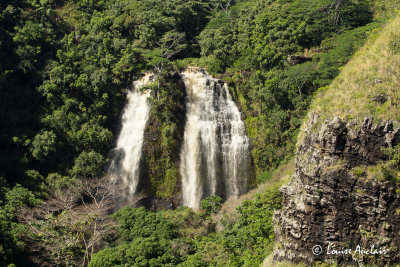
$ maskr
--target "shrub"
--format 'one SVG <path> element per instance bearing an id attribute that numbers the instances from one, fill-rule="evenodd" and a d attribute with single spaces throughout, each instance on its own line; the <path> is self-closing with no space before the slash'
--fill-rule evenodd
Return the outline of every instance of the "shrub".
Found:
<path id="1" fill-rule="evenodd" d="M 351 172 L 358 177 L 360 177 L 364 176 L 365 173 L 364 168 L 360 167 L 356 167 L 352 169 Z"/>
<path id="2" fill-rule="evenodd" d="M 170 244 L 168 240 L 162 239 L 160 240 L 154 237 L 148 238 L 138 238 L 129 243 L 126 243 L 113 248 L 108 248 L 104 249 L 95 255 L 88 266 L 98 267 L 115 266 L 176 266 L 177 260 L 173 252 Z"/>
<path id="3" fill-rule="evenodd" d="M 33 157 L 37 159 L 42 161 L 45 160 L 48 155 L 52 152 L 56 151 L 56 136 L 53 131 L 42 131 L 42 132 L 36 135 L 32 143 L 31 150 Z"/>
<path id="4" fill-rule="evenodd" d="M 75 163 L 71 173 L 75 177 L 97 177 L 101 176 L 103 172 L 103 168 L 105 164 L 105 159 L 103 155 L 97 152 L 93 151 L 84 151 L 75 159 Z"/>
<path id="5" fill-rule="evenodd" d="M 148 211 L 143 207 L 139 208 L 132 208 L 124 207 L 111 216 L 120 223 L 119 228 L 119 237 L 126 241 L 131 241 L 137 238 L 142 238 L 155 237 L 159 239 L 172 239 L 177 237 L 178 233 L 175 226 L 167 220 L 165 218 L 161 213 L 157 213 Z"/>
<path id="6" fill-rule="evenodd" d="M 219 211 L 221 209 L 222 203 L 222 198 L 218 196 L 214 195 L 202 200 L 200 203 L 200 208 L 205 211 L 204 212 L 205 216 L 208 216 Z"/>

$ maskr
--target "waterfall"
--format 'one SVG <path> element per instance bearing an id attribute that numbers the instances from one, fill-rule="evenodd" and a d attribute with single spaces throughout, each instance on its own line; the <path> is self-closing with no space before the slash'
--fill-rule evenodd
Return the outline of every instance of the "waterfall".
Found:
<path id="1" fill-rule="evenodd" d="M 150 89 L 142 93 L 140 89 L 152 80 L 154 74 L 148 74 L 133 83 L 133 90 L 128 92 L 127 97 L 127 103 L 123 111 L 121 123 L 121 130 L 117 140 L 116 148 L 110 151 L 109 157 L 110 161 L 107 172 L 111 180 L 119 186 L 116 206 L 120 207 L 130 201 L 136 192 L 139 181 L 140 168 L 139 168 L 142 151 L 145 127 L 149 116 L 150 107 L 147 100 L 150 94 Z"/>
<path id="2" fill-rule="evenodd" d="M 247 190 L 247 182 L 250 170 L 249 155 L 249 140 L 246 135 L 245 126 L 241 118 L 240 113 L 230 94 L 227 84 L 213 78 L 203 70 L 189 68 L 182 76 L 187 90 L 186 115 L 186 123 L 184 133 L 184 141 L 182 145 L 180 170 L 182 178 L 183 205 L 191 207 L 198 208 L 201 200 L 207 196 L 218 195 L 224 198 L 237 197 Z"/>

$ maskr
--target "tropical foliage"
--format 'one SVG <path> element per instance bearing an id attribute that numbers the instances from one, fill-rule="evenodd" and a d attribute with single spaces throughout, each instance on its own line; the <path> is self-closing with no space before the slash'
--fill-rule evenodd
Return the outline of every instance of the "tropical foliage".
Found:
<path id="1" fill-rule="evenodd" d="M 273 169 L 293 155 L 297 133 L 312 97 L 318 89 L 327 85 L 339 74 L 341 68 L 361 46 L 372 31 L 379 28 L 398 7 L 398 1 L 315 0 L 100 0 L 1 0 L 0 5 L 0 157 L 4 159 L 0 163 L 0 266 L 11 264 L 25 266 L 30 264 L 111 266 L 118 265 L 161 266 L 255 266 L 271 251 L 273 242 L 272 212 L 280 206 L 278 184 L 239 207 L 237 221 L 226 223 L 222 231 L 216 231 L 213 219 L 223 201 L 215 196 L 202 202 L 202 212 L 196 212 L 186 208 L 155 213 L 142 209 L 123 208 L 109 218 L 111 185 L 104 186 L 104 167 L 107 163 L 107 154 L 116 138 L 118 119 L 127 89 L 134 80 L 146 71 L 154 72 L 157 81 L 152 86 L 150 125 L 146 131 L 153 138 L 144 152 L 145 180 L 142 186 L 149 196 L 163 198 L 179 194 L 179 173 L 177 164 L 184 120 L 183 116 L 185 91 L 174 73 L 189 65 L 198 65 L 229 82 L 232 94 L 243 112 L 248 133 L 253 145 L 252 155 L 258 179 L 251 185 L 268 180 Z M 389 44 L 392 54 L 399 55 L 399 35 L 392 35 Z M 302 56 L 307 62 L 292 64 L 286 59 L 290 55 Z M 399 162 L 392 152 L 394 165 Z M 105 201 L 99 206 L 98 197 Z"/>

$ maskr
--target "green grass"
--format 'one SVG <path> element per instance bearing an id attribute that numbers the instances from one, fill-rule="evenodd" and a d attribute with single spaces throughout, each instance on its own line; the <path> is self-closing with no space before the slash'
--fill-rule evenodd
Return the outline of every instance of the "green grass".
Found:
<path id="1" fill-rule="evenodd" d="M 375 122 L 383 120 L 395 120 L 400 118 L 400 54 L 396 50 L 400 41 L 400 15 L 398 15 L 381 28 L 373 31 L 367 42 L 341 71 L 338 77 L 330 84 L 328 88 L 321 88 L 316 95 L 309 110 L 318 114 L 319 118 L 314 128 L 317 129 L 323 121 L 332 119 L 336 116 L 343 119 L 356 121 L 360 125 L 365 116 L 372 116 Z M 384 103 L 378 103 L 372 99 L 381 94 L 385 95 L 388 100 Z M 300 142 L 304 134 L 299 139 Z"/>

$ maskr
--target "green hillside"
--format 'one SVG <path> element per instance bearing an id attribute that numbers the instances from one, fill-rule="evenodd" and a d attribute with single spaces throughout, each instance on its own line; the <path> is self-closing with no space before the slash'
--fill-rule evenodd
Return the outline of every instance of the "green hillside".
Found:
<path id="1" fill-rule="evenodd" d="M 371 116 L 375 121 L 399 119 L 400 115 L 398 106 L 400 97 L 399 77 L 400 51 L 400 36 L 398 31 L 400 24 L 400 17 L 396 16 L 381 30 L 377 30 L 371 37 L 365 46 L 358 51 L 355 56 L 341 71 L 340 75 L 328 86 L 319 90 L 320 92 L 312 104 L 310 110 L 314 111 L 321 115 L 320 120 L 331 119 L 336 116 L 349 120 L 355 120 L 359 122 L 366 116 Z"/>
<path id="2" fill-rule="evenodd" d="M 273 212 L 282 206 L 282 198 L 279 187 L 287 182 L 294 169 L 293 162 L 297 140 L 302 138 L 301 127 L 308 112 L 315 111 L 320 114 L 320 122 L 336 116 L 349 120 L 361 120 L 366 116 L 372 116 L 374 120 L 399 119 L 400 90 L 400 22 L 398 1 L 320 0 L 98 0 L 1 0 L 0 5 L 0 157 L 4 159 L 0 163 L 0 266 L 259 266 L 274 249 Z M 241 112 L 251 144 L 253 177 L 249 183 L 252 191 L 238 200 L 224 202 L 219 196 L 213 196 L 202 201 L 200 212 L 182 206 L 176 210 L 158 211 L 127 207 L 115 212 L 112 207 L 112 193 L 114 189 L 103 169 L 108 163 L 107 153 L 112 149 L 118 136 L 120 118 L 127 90 L 135 79 L 150 71 L 155 73 L 156 79 L 152 86 L 150 123 L 146 130 L 144 160 L 146 181 L 141 182 L 143 198 L 164 202 L 180 197 L 179 149 L 182 139 L 184 100 L 185 92 L 177 73 L 189 66 L 197 66 L 228 83 L 230 91 Z M 291 62 L 290 56 L 301 57 L 305 62 Z"/>

